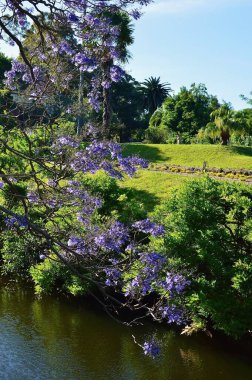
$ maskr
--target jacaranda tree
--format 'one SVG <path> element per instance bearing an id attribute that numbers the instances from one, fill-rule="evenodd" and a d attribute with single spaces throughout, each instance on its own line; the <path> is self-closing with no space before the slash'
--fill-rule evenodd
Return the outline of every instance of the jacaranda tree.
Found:
<path id="1" fill-rule="evenodd" d="M 16 127 L 9 131 L 2 127 L 0 141 L 1 151 L 0 174 L 1 178 L 0 187 L 2 196 L 0 205 L 1 231 L 24 242 L 28 253 L 32 251 L 28 261 L 33 264 L 30 271 L 38 289 L 46 289 L 52 279 L 63 281 L 72 294 L 88 290 L 112 317 L 118 316 L 119 309 L 143 310 L 143 316 L 150 315 L 156 320 L 182 324 L 186 321 L 183 310 L 183 293 L 189 284 L 183 273 L 176 273 L 170 270 L 166 258 L 148 248 L 148 235 L 161 236 L 164 232 L 163 227 L 146 219 L 125 225 L 113 215 L 104 215 L 101 211 L 104 200 L 88 191 L 85 182 L 85 175 L 102 170 L 112 177 L 120 179 L 125 174 L 133 176 L 137 167 L 146 167 L 147 163 L 138 157 L 123 158 L 120 146 L 108 141 L 94 141 L 87 145 L 70 133 L 71 127 L 59 128 L 59 124 L 51 121 L 48 100 L 50 92 L 56 91 L 55 76 L 47 69 L 45 52 L 48 46 L 59 61 L 59 71 L 61 59 L 70 62 L 82 72 L 88 72 L 92 74 L 89 104 L 98 111 L 102 103 L 105 89 L 121 79 L 123 72 L 119 65 L 123 52 L 118 43 L 118 28 L 109 16 L 122 11 L 137 19 L 140 15 L 138 7 L 149 4 L 152 0 L 61 0 L 25 1 L 8 0 L 0 2 L 1 17 L 0 22 L 1 38 L 19 47 L 21 59 L 13 61 L 11 70 L 6 73 L 6 86 L 18 94 L 15 106 L 11 111 L 11 117 L 16 118 Z M 38 45 L 32 54 L 23 43 L 23 37 L 32 25 L 40 36 Z M 58 30 L 67 22 L 77 43 L 73 46 Z M 159 352 L 152 340 L 142 346 L 146 354 L 154 356 Z M 67 87 L 71 77 L 64 77 L 58 85 Z M 108 125 L 109 115 L 105 108 L 103 127 Z M 41 117 L 34 121 L 36 109 L 41 109 Z M 39 246 L 39 257 L 32 248 L 31 243 Z M 4 243 L 5 257 L 8 258 L 8 243 Z M 90 134 L 94 128 L 89 126 Z"/>

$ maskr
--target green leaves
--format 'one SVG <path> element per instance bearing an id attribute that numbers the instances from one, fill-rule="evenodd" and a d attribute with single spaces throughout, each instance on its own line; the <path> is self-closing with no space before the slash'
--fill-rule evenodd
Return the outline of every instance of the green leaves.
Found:
<path id="1" fill-rule="evenodd" d="M 165 203 L 155 210 L 154 215 L 155 220 L 162 220 L 167 230 L 165 238 L 157 241 L 153 238 L 151 243 L 155 248 L 161 245 L 161 252 L 170 259 L 177 270 L 186 269 L 192 276 L 191 284 L 186 295 L 186 308 L 192 322 L 192 328 L 197 325 L 210 326 L 236 337 L 244 334 L 252 328 L 251 316 L 252 310 L 251 292 L 252 286 L 252 262 L 251 258 L 252 248 L 252 189 L 248 186 L 220 182 L 207 178 L 188 182 Z M 200 320 L 200 324 L 195 322 Z"/>

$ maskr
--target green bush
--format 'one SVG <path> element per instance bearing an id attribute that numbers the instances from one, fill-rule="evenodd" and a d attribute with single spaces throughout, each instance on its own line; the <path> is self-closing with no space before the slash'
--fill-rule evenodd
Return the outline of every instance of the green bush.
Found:
<path id="1" fill-rule="evenodd" d="M 121 190 L 118 185 L 116 180 L 105 173 L 101 171 L 95 174 L 87 174 L 81 177 L 81 181 L 85 186 L 92 194 L 97 196 L 101 198 L 104 202 L 102 207 L 101 212 L 106 213 L 110 211 L 116 206 L 117 200 L 121 193 Z"/>
<path id="2" fill-rule="evenodd" d="M 92 194 L 100 197 L 103 201 L 103 205 L 99 212 L 102 215 L 110 215 L 117 216 L 120 220 L 124 222 L 129 223 L 138 219 L 144 218 L 146 216 L 146 212 L 143 205 L 139 201 L 138 191 L 133 189 L 124 189 L 120 187 L 118 181 L 101 171 L 95 174 L 88 174 L 81 177 L 81 181 Z"/>
<path id="3" fill-rule="evenodd" d="M 49 294 L 57 291 L 62 290 L 66 292 L 75 296 L 79 295 L 83 295 L 87 293 L 90 288 L 90 285 L 82 279 L 73 274 L 62 262 L 58 261 L 57 257 L 52 255 L 48 257 L 43 261 L 30 268 L 30 273 L 33 280 L 35 284 L 35 290 L 38 295 L 44 293 Z"/>
<path id="4" fill-rule="evenodd" d="M 169 133 L 167 129 L 162 127 L 153 127 L 151 126 L 146 130 L 145 135 L 145 141 L 148 143 L 152 143 L 157 144 L 166 143 L 166 141 L 170 139 Z"/>
<path id="5" fill-rule="evenodd" d="M 13 230 L 5 230 L 1 235 L 1 243 L 2 247 L 0 251 L 0 254 L 2 262 L 1 269 L 2 273 L 7 274 L 16 273 L 14 274 L 19 274 L 27 272 L 28 268 L 38 260 L 39 256 L 39 251 L 43 243 L 37 238 L 30 234 L 26 232 L 19 234 Z"/>
<path id="6" fill-rule="evenodd" d="M 251 330 L 252 326 L 251 316 L 252 312 L 252 188 L 242 185 L 223 183 L 207 178 L 188 182 L 166 202 L 155 210 L 154 219 L 158 222 L 162 221 L 167 231 L 164 239 L 153 239 L 151 243 L 154 248 L 166 255 L 172 267 L 177 270 L 187 271 L 191 284 L 186 297 L 185 307 L 191 321 L 191 328 L 200 328 L 213 327 L 235 337 L 240 336 Z"/>

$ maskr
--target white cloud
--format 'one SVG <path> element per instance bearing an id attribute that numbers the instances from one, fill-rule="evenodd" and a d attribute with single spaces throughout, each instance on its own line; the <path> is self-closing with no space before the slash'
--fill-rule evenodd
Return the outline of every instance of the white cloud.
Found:
<path id="1" fill-rule="evenodd" d="M 237 0 L 157 0 L 146 8 L 146 13 L 156 13 L 160 14 L 175 13 L 179 13 L 192 10 L 199 8 L 212 7 L 220 6 L 226 3 L 230 5 L 237 3 Z M 240 0 L 241 3 L 247 0 Z"/>

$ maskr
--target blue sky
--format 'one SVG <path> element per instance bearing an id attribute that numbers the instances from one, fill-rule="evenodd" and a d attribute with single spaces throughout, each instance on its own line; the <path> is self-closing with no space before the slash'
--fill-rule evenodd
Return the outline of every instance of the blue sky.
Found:
<path id="1" fill-rule="evenodd" d="M 141 81 L 150 76 L 160 76 L 162 81 L 171 83 L 171 87 L 176 91 L 183 85 L 188 86 L 192 83 L 205 83 L 210 93 L 217 95 L 220 100 L 230 101 L 236 109 L 247 107 L 246 103 L 239 98 L 240 94 L 248 95 L 252 89 L 252 50 L 251 46 L 252 28 L 252 0 L 158 0 L 146 10 L 144 16 L 135 24 L 135 42 L 131 49 L 132 58 L 129 63 L 128 68 L 132 76 Z"/>
<path id="2" fill-rule="evenodd" d="M 131 49 L 132 58 L 126 68 L 137 80 L 141 81 L 150 76 L 160 76 L 162 81 L 171 83 L 171 87 L 177 92 L 182 85 L 190 86 L 191 83 L 205 83 L 210 93 L 217 95 L 220 100 L 230 101 L 236 109 L 247 107 L 245 102 L 238 98 L 240 94 L 248 95 L 252 88 L 252 50 L 251 46 L 252 28 L 252 0 L 156 0 L 151 6 L 147 7 L 143 16 L 135 25 L 135 42 Z M 15 55 L 16 50 L 11 47 L 0 47 L 9 56 Z"/>

